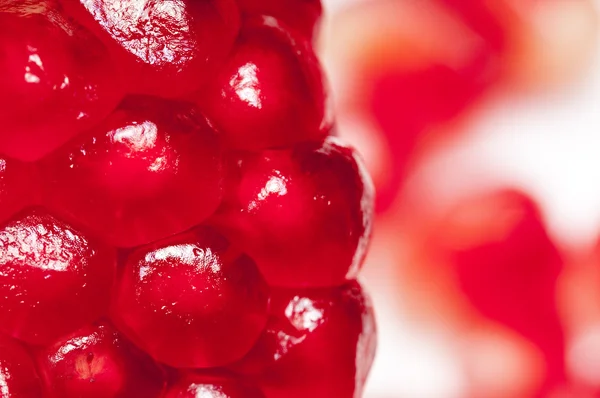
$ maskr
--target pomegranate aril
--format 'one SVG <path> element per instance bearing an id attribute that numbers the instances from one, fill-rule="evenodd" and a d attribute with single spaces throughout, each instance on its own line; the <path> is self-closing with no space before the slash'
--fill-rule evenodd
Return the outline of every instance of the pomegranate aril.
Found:
<path id="1" fill-rule="evenodd" d="M 0 156 L 0 222 L 3 222 L 24 208 L 36 204 L 39 199 L 37 182 L 35 178 L 35 172 L 31 165 L 13 159 Z"/>
<path id="2" fill-rule="evenodd" d="M 122 97 L 121 85 L 117 78 L 115 69 L 103 44 L 84 29 L 61 15 L 51 2 L 40 1 L 12 2 L 0 4 L 0 86 L 0 153 L 24 160 L 35 160 L 50 152 L 83 130 L 93 125 L 109 114 L 116 106 Z"/>
<path id="3" fill-rule="evenodd" d="M 102 322 L 87 326 L 53 344 L 37 353 L 37 360 L 45 385 L 48 396 L 52 398 L 135 398 L 133 397 L 154 398 L 161 396 L 165 385 L 165 374 L 148 356 L 137 349 L 109 324 Z"/>
<path id="4" fill-rule="evenodd" d="M 177 382 L 170 387 L 163 398 L 196 398 L 200 397 L 213 398 L 265 398 L 260 390 L 255 387 L 230 377 L 224 377 L 189 373 L 180 378 Z"/>
<path id="5" fill-rule="evenodd" d="M 96 128 L 66 145 L 41 163 L 41 171 L 44 178 L 46 205 L 76 225 L 81 225 L 116 245 L 129 247 L 147 243 L 184 231 L 199 223 L 214 212 L 220 202 L 222 193 L 222 170 L 221 147 L 217 134 L 190 103 L 160 100 L 147 97 L 132 97 L 124 101 L 117 111 Z"/>
<path id="6" fill-rule="evenodd" d="M 0 336 L 0 398 L 42 398 L 42 384 L 36 372 L 34 363 L 26 350 L 21 346 L 19 342 L 5 336 Z"/>
<path id="7" fill-rule="evenodd" d="M 240 18 L 238 9 L 234 0 L 180 0 L 176 1 L 130 0 L 61 0 L 66 10 L 93 31 L 109 45 L 122 73 L 130 83 L 132 92 L 172 97 L 178 96 L 195 90 L 215 72 L 219 64 L 228 53 L 239 29 Z"/>
<path id="8" fill-rule="evenodd" d="M 452 209 L 437 230 L 431 248 L 437 250 L 453 265 L 460 288 L 473 305 L 485 316 L 503 323 L 524 336 L 542 350 L 547 366 L 547 383 L 563 382 L 564 374 L 565 337 L 559 318 L 556 301 L 556 284 L 563 265 L 563 261 L 558 250 L 548 235 L 536 204 L 522 192 L 511 190 L 503 190 L 471 198 Z"/>
<path id="9" fill-rule="evenodd" d="M 308 397 L 323 398 L 336 397 L 345 398 L 360 397 L 374 357 L 376 346 L 376 326 L 371 303 L 358 282 L 352 282 L 345 286 L 329 289 L 299 290 L 273 289 L 271 299 L 270 320 L 266 330 L 255 346 L 246 357 L 231 367 L 234 371 L 255 379 L 267 398 L 303 398 Z"/>
<path id="10" fill-rule="evenodd" d="M 339 285 L 356 276 L 366 252 L 370 236 L 373 210 L 373 190 L 371 180 L 365 172 L 362 162 L 353 150 L 342 145 L 334 137 L 320 143 L 301 144 L 289 150 L 274 150 L 255 153 L 244 153 L 234 156 L 230 178 L 227 185 L 228 192 L 220 210 L 211 221 L 252 257 L 270 285 L 286 287 L 330 286 Z"/>
<path id="11" fill-rule="evenodd" d="M 141 248 L 129 256 L 115 300 L 114 317 L 116 322 L 131 339 L 158 361 L 177 368 L 204 368 L 221 366 L 238 360 L 251 348 L 262 331 L 267 321 L 268 289 L 251 259 L 235 250 L 223 236 L 209 227 L 199 227 L 187 233 Z"/>
<path id="12" fill-rule="evenodd" d="M 322 15 L 322 6 L 320 0 L 264 0 L 260 1 L 252 0 L 238 0 L 238 4 L 242 13 L 250 15 L 264 15 L 276 17 L 291 28 L 299 32 L 306 38 L 311 39 L 317 35 L 318 25 Z"/>
<path id="13" fill-rule="evenodd" d="M 114 250 L 88 238 L 52 216 L 40 210 L 33 210 L 21 215 L 0 228 L 0 320 L 0 330 L 14 337 L 32 344 L 45 344 L 62 335 L 78 328 L 100 317 L 107 309 L 114 276 L 115 256 Z"/>
<path id="14" fill-rule="evenodd" d="M 298 142 L 323 138 L 330 130 L 332 122 L 322 73 L 317 59 L 306 40 L 291 33 L 273 17 L 255 17 L 245 21 L 231 55 L 216 78 L 205 89 L 198 93 L 198 101 L 209 118 L 221 129 L 228 144 L 239 149 L 259 149 L 288 146 Z"/>

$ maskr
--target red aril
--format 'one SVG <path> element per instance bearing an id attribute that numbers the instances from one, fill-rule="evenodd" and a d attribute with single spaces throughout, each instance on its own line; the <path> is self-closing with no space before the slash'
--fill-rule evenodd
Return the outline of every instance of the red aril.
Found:
<path id="1" fill-rule="evenodd" d="M 117 246 L 135 246 L 181 232 L 199 223 L 214 212 L 221 200 L 222 182 L 221 146 L 217 134 L 190 103 L 154 99 L 147 97 L 130 97 L 109 118 L 92 130 L 75 139 L 41 163 L 41 171 L 44 179 L 46 204 L 74 224 L 81 225 Z"/>
<path id="2" fill-rule="evenodd" d="M 198 92 L 198 102 L 209 117 L 221 130 L 228 145 L 238 149 L 260 149 L 287 146 L 304 141 L 321 139 L 328 134 L 332 124 L 329 113 L 327 95 L 319 63 L 308 42 L 304 39 L 291 33 L 273 17 L 255 17 L 245 21 L 237 41 L 229 58 L 207 89 Z"/>
<path id="3" fill-rule="evenodd" d="M 262 331 L 267 319 L 268 289 L 250 258 L 236 251 L 224 237 L 210 227 L 198 227 L 191 232 L 141 248 L 130 255 L 127 261 L 114 303 L 114 317 L 118 325 L 144 350 L 158 361 L 177 368 L 205 368 L 221 366 L 241 358 L 252 346 Z"/>
<path id="4" fill-rule="evenodd" d="M 201 84 L 209 79 L 229 51 L 239 29 L 239 12 L 234 0 L 170 0 L 166 1 L 144 0 L 60 0 L 67 11 L 106 42 L 110 48 L 122 74 L 133 92 L 171 97 L 180 96 L 198 89 Z"/>
<path id="5" fill-rule="evenodd" d="M 26 160 L 36 160 L 50 152 L 80 132 L 100 121 L 114 109 L 123 95 L 120 83 L 113 64 L 104 45 L 87 31 L 58 12 L 51 2 L 34 0 L 25 2 L 10 1 L 0 4 L 0 85 L 0 154 Z"/>
<path id="6" fill-rule="evenodd" d="M 5 398 L 43 398 L 42 384 L 36 372 L 35 366 L 28 352 L 16 341 L 5 336 L 0 336 L 0 397 Z"/>
<path id="7" fill-rule="evenodd" d="M 373 208 L 373 187 L 360 159 L 354 150 L 339 143 L 336 139 L 329 138 L 321 143 L 299 145 L 291 149 L 238 154 L 233 157 L 226 197 L 222 207 L 212 221 L 253 258 L 269 284 L 276 286 L 299 287 L 339 285 L 356 276 L 366 253 L 370 237 Z"/>
<path id="8" fill-rule="evenodd" d="M 169 388 L 164 397 L 165 398 L 196 398 L 200 397 L 213 398 L 264 398 L 264 395 L 258 389 L 232 377 L 188 373 L 183 376 Z"/>
<path id="9" fill-rule="evenodd" d="M 165 376 L 160 368 L 145 354 L 140 351 L 127 341 L 108 323 L 102 322 L 97 324 L 87 326 L 45 348 L 37 354 L 39 369 L 44 379 L 47 392 L 50 398 L 131 398 L 135 397 L 152 398 L 161 397 L 165 384 Z"/>
<path id="10" fill-rule="evenodd" d="M 260 1 L 252 0 L 238 0 L 238 4 L 242 13 L 250 15 L 264 15 L 276 17 L 293 29 L 299 32 L 305 37 L 311 39 L 317 35 L 318 26 L 322 15 L 322 6 L 320 0 L 264 0 Z"/>
<path id="11" fill-rule="evenodd" d="M 250 353 L 231 368 L 236 372 L 255 378 L 267 398 L 299 398 L 360 397 L 374 357 L 376 345 L 376 325 L 370 300 L 356 281 L 347 285 L 332 289 L 294 290 L 274 289 L 271 298 L 270 321 L 266 330 Z"/>
<path id="12" fill-rule="evenodd" d="M 62 335 L 95 320 L 107 311 L 115 267 L 115 250 L 85 236 L 42 210 L 35 210 L 19 215 L 0 228 L 0 320 L 0 331 L 32 344 L 45 344 Z"/>

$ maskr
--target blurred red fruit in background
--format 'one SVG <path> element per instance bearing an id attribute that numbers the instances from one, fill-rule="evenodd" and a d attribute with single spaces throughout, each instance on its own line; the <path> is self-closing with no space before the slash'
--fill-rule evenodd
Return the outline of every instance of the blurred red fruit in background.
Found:
<path id="1" fill-rule="evenodd" d="M 448 132 L 458 132 L 457 125 L 468 117 L 475 105 L 481 106 L 482 100 L 500 93 L 557 87 L 577 77 L 590 62 L 597 36 L 598 24 L 597 12 L 591 0 L 554 0 L 550 1 L 518 0 L 443 0 L 416 2 L 393 0 L 365 2 L 349 8 L 334 17 L 324 44 L 325 64 L 335 73 L 330 73 L 337 96 L 338 120 L 344 126 L 339 130 L 366 155 L 366 161 L 377 187 L 379 212 L 388 208 L 396 197 L 408 172 L 423 150 L 448 137 Z M 376 145 L 380 151 L 372 150 Z"/>
<path id="2" fill-rule="evenodd" d="M 495 54 L 491 47 L 448 10 L 438 4 L 427 2 L 380 1 L 375 3 L 365 3 L 340 14 L 332 23 L 329 39 L 325 44 L 326 58 L 347 87 L 342 88 L 339 103 L 341 117 L 358 113 L 373 120 L 376 127 L 384 137 L 392 154 L 390 167 L 374 177 L 378 187 L 378 208 L 383 211 L 390 205 L 405 175 L 413 153 L 426 133 L 440 125 L 454 120 L 477 99 L 494 80 Z"/>

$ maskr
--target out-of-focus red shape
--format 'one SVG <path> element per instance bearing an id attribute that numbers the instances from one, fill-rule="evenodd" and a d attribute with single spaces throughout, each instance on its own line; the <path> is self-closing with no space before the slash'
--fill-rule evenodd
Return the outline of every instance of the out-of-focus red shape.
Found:
<path id="1" fill-rule="evenodd" d="M 440 3 L 448 7 L 489 44 L 499 57 L 502 71 L 501 78 L 511 90 L 545 89 L 549 87 L 562 85 L 582 75 L 582 71 L 590 62 L 593 55 L 598 34 L 598 12 L 594 0 L 436 0 Z"/>
<path id="2" fill-rule="evenodd" d="M 556 283 L 563 264 L 560 253 L 548 235 L 536 204 L 523 193 L 513 190 L 502 190 L 469 198 L 450 210 L 435 229 L 429 241 L 430 250 L 438 252 L 443 260 L 452 267 L 458 286 L 471 303 L 481 314 L 504 324 L 526 337 L 542 351 L 546 364 L 546 384 L 542 387 L 544 394 L 564 382 L 565 341 L 564 332 L 559 317 L 556 300 Z"/>
<path id="3" fill-rule="evenodd" d="M 481 96 L 496 78 L 495 52 L 491 46 L 445 7 L 429 2 L 387 1 L 363 3 L 339 15 L 332 23 L 330 62 L 346 80 L 338 83 L 346 85 L 341 91 L 342 98 L 338 105 L 341 115 L 361 113 L 367 118 L 372 119 L 387 141 L 392 161 L 385 178 L 374 177 L 378 183 L 378 209 L 383 210 L 389 206 L 401 184 L 413 155 L 424 135 L 433 129 L 453 121 Z"/>

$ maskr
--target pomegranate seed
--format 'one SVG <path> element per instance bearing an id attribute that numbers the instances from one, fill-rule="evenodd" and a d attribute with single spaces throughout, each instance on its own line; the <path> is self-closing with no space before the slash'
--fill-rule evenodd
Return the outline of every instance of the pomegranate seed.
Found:
<path id="1" fill-rule="evenodd" d="M 238 0 L 238 4 L 242 12 L 251 15 L 266 15 L 276 17 L 285 23 L 291 28 L 297 31 L 307 38 L 311 39 L 317 34 L 317 30 L 322 14 L 322 6 L 320 0 L 265 0 L 261 1 L 251 0 Z"/>
<path id="2" fill-rule="evenodd" d="M 286 146 L 302 141 L 320 139 L 328 133 L 332 123 L 328 114 L 326 94 L 324 90 L 323 79 L 317 58 L 306 41 L 291 34 L 273 17 L 249 18 L 244 24 L 229 60 L 199 99 L 202 108 L 222 131 L 229 145 L 239 149 L 259 149 Z"/>
<path id="3" fill-rule="evenodd" d="M 187 374 L 170 387 L 164 398 L 196 398 L 200 397 L 215 398 L 264 398 L 263 394 L 253 386 L 249 386 L 235 379 L 224 377 L 217 377 L 198 374 Z"/>
<path id="4" fill-rule="evenodd" d="M 520 333 L 541 349 L 548 366 L 547 373 L 548 383 L 561 382 L 564 378 L 565 335 L 559 319 L 556 301 L 556 282 L 563 265 L 559 252 L 547 234 L 536 204 L 522 192 L 511 190 L 503 190 L 475 197 L 460 204 L 452 210 L 439 228 L 433 246 L 441 250 L 453 265 L 461 289 L 471 302 L 483 315 L 503 323 Z"/>
<path id="5" fill-rule="evenodd" d="M 123 398 L 138 397 L 151 398 L 161 396 L 165 383 L 165 376 L 152 360 L 132 345 L 107 323 L 88 326 L 42 350 L 37 356 L 40 368 L 49 396 L 59 398 Z"/>
<path id="6" fill-rule="evenodd" d="M 0 222 L 3 222 L 27 206 L 35 204 L 37 197 L 37 187 L 35 179 L 34 170 L 27 164 L 8 158 L 0 157 Z"/>
<path id="7" fill-rule="evenodd" d="M 0 334 L 0 398 L 246 398 L 360 395 L 373 358 L 375 342 L 372 308 L 355 279 L 365 254 L 372 225 L 373 187 L 356 152 L 327 137 L 334 127 L 323 77 L 310 41 L 322 11 L 320 1 L 155 0 L 0 0 L 0 124 Z M 326 290 L 277 290 L 274 309 L 270 312 L 271 288 L 265 279 L 281 289 L 322 287 Z"/>
<path id="8" fill-rule="evenodd" d="M 257 153 L 243 153 L 234 158 L 235 167 L 231 174 L 229 191 L 219 214 L 212 221 L 252 257 L 270 285 L 294 287 L 339 285 L 356 276 L 366 252 L 370 236 L 373 208 L 373 190 L 371 181 L 365 172 L 361 161 L 353 150 L 338 143 L 336 139 L 330 138 L 319 144 L 303 144 L 289 150 L 274 150 Z"/>
<path id="9" fill-rule="evenodd" d="M 93 241 L 47 213 L 35 210 L 27 213 L 11 221 L 0 229 L 0 320 L 0 330 L 14 337 L 33 344 L 43 344 L 63 334 L 78 328 L 102 315 L 109 301 L 109 294 L 113 283 L 115 255 L 113 251 Z"/>
<path id="10" fill-rule="evenodd" d="M 4 336 L 0 336 L 0 397 L 5 398 L 42 398 L 42 386 L 33 362 L 26 350 L 16 341 Z"/>
<path id="11" fill-rule="evenodd" d="M 218 65 L 228 53 L 239 29 L 239 12 L 234 0 L 179 0 L 175 1 L 129 0 L 61 0 L 65 8 L 74 16 L 99 36 L 109 45 L 123 73 L 132 84 L 131 90 L 138 93 L 152 94 L 170 97 L 181 95 L 195 90 L 215 72 Z"/>
<path id="12" fill-rule="evenodd" d="M 234 371 L 256 378 L 266 398 L 296 398 L 313 397 L 318 398 L 341 397 L 360 397 L 375 353 L 376 345 L 376 327 L 371 303 L 358 282 L 353 282 L 348 285 L 332 289 L 308 290 L 296 290 L 274 289 L 271 298 L 270 320 L 267 328 L 253 349 L 244 359 L 232 366 Z"/>
<path id="13" fill-rule="evenodd" d="M 117 295 L 114 310 L 116 320 L 137 344 L 157 360 L 174 367 L 201 368 L 221 366 L 239 359 L 250 349 L 264 328 L 267 318 L 268 290 L 251 259 L 231 248 L 228 241 L 211 228 L 199 227 L 191 232 L 142 248 L 131 254 L 127 262 Z"/>
<path id="14" fill-rule="evenodd" d="M 46 1 L 4 2 L 0 7 L 0 83 L 0 153 L 24 160 L 35 160 L 48 153 L 81 131 L 98 122 L 112 111 L 122 96 L 112 63 L 103 44 L 82 28 L 58 14 L 55 8 L 49 8 Z"/>
<path id="15" fill-rule="evenodd" d="M 119 109 L 97 128 L 78 138 L 42 162 L 42 171 L 46 185 L 46 198 L 48 206 L 76 225 L 82 225 L 118 246 L 133 246 L 150 242 L 185 230 L 197 224 L 214 212 L 221 200 L 222 182 L 221 148 L 215 132 L 190 104 L 185 103 L 134 97 L 124 102 Z"/>

